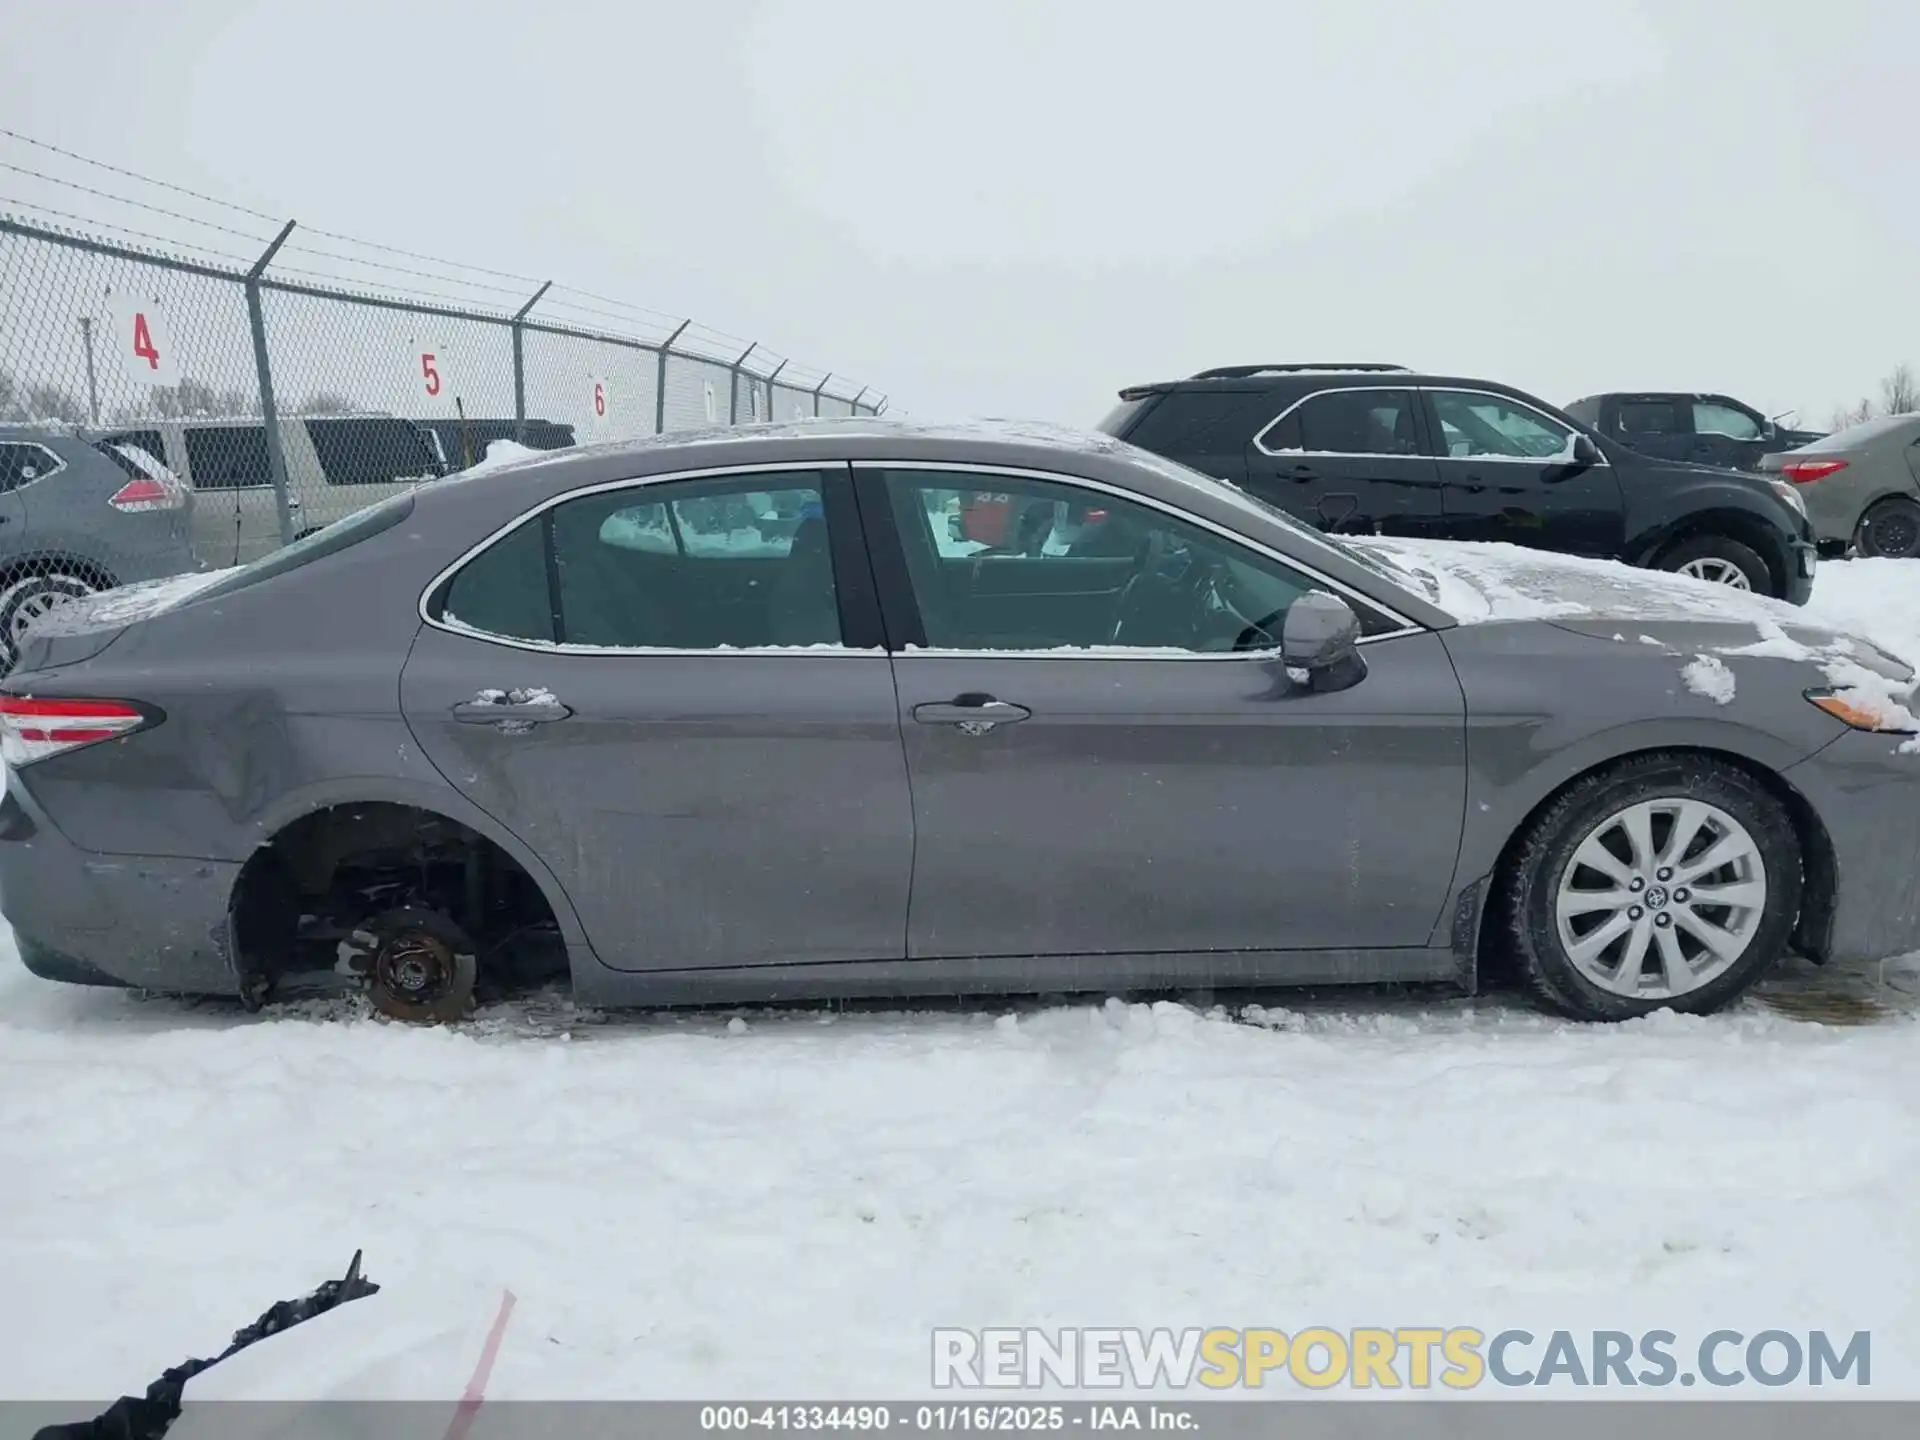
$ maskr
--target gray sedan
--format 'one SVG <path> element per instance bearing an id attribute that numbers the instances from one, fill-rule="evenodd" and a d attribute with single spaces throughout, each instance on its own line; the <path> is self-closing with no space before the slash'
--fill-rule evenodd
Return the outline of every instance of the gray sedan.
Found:
<path id="1" fill-rule="evenodd" d="M 1761 457 L 1761 471 L 1791 480 L 1798 488 L 1821 548 L 1840 550 L 1855 546 L 1863 555 L 1902 558 L 1920 556 L 1920 413 L 1870 419 L 1790 451 Z"/>
<path id="2" fill-rule="evenodd" d="M 1684 579 L 1502 547 L 1343 543 L 1307 530 L 1238 490 L 1107 438 L 1017 426 L 917 427 L 865 420 L 710 432 L 543 457 L 407 493 L 238 570 L 74 604 L 34 631 L 0 701 L 10 780 L 0 815 L 0 898 L 30 969 L 57 980 L 264 998 L 361 985 L 389 1015 L 453 1019 L 486 992 L 565 975 L 584 1004 L 739 1002 L 801 997 L 1400 981 L 1472 987 L 1499 959 L 1552 1009 L 1598 1019 L 1725 1006 L 1793 947 L 1820 960 L 1875 957 L 1920 946 L 1920 776 L 1907 666 L 1773 602 Z"/>

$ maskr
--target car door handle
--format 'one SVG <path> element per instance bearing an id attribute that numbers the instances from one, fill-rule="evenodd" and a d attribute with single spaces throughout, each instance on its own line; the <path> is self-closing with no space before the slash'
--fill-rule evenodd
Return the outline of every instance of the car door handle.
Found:
<path id="1" fill-rule="evenodd" d="M 517 733 L 537 725 L 565 720 L 574 713 L 569 707 L 550 697 L 532 698 L 520 701 L 509 698 L 495 699 L 476 697 L 471 700 L 454 704 L 450 712 L 457 722 L 465 724 L 492 724 Z"/>
<path id="2" fill-rule="evenodd" d="M 912 713 L 917 723 L 954 726 L 968 734 L 983 734 L 1001 724 L 1016 723 L 1029 717 L 1031 712 L 1028 708 L 979 693 L 969 693 L 955 697 L 952 701 L 923 703 L 915 706 Z"/>

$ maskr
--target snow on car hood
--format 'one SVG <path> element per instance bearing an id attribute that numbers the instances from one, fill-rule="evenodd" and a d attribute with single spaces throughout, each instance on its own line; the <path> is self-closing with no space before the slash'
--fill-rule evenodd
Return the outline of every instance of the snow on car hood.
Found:
<path id="1" fill-rule="evenodd" d="M 1510 545 L 1381 537 L 1342 537 L 1354 550 L 1382 564 L 1463 624 L 1508 620 L 1545 620 L 1619 642 L 1644 644 L 1683 658 L 1682 678 L 1688 689 L 1724 705 L 1737 694 L 1737 673 L 1725 660 L 1783 660 L 1808 664 L 1834 689 L 1874 715 L 1887 729 L 1915 735 L 1899 748 L 1920 754 L 1920 705 L 1914 667 L 1860 635 L 1827 623 L 1784 601 L 1682 576 Z M 1700 627 L 1656 636 L 1636 631 L 1635 624 Z"/>
<path id="2" fill-rule="evenodd" d="M 1617 562 L 1581 558 L 1501 543 L 1476 543 L 1385 537 L 1341 537 L 1342 541 L 1414 581 L 1413 587 L 1464 624 L 1490 620 L 1582 616 L 1624 620 L 1694 620 L 1739 623 L 1803 623 L 1805 613 L 1784 601 L 1665 572 L 1633 568 Z"/>

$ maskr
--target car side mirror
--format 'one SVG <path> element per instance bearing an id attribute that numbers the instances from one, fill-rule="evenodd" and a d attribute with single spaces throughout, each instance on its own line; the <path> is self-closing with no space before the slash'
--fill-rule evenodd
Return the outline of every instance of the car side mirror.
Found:
<path id="1" fill-rule="evenodd" d="M 1574 464 L 1585 466 L 1591 466 L 1600 463 L 1602 456 L 1597 446 L 1590 436 L 1582 432 L 1576 432 L 1573 438 L 1571 455 Z"/>
<path id="2" fill-rule="evenodd" d="M 1362 629 L 1356 615 L 1345 601 L 1325 591 L 1312 591 L 1298 597 L 1287 609 L 1282 632 L 1282 659 L 1289 672 L 1303 677 L 1307 689 L 1321 693 L 1348 689 L 1364 678 L 1368 669 L 1358 647 Z"/>

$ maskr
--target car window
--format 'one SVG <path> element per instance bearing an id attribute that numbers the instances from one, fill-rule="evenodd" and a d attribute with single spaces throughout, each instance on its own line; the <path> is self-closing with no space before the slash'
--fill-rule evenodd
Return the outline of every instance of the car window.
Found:
<path id="1" fill-rule="evenodd" d="M 195 592 L 195 601 L 227 595 L 303 567 L 328 556 L 335 555 L 404 521 L 411 513 L 415 502 L 411 493 L 404 493 L 360 510 L 226 574 L 206 588 Z"/>
<path id="2" fill-rule="evenodd" d="M 1670 401 L 1622 401 L 1619 406 L 1616 425 L 1620 433 L 1627 436 L 1688 434 L 1688 427 L 1677 404 Z"/>
<path id="3" fill-rule="evenodd" d="M 888 494 L 929 648 L 974 651 L 1107 648 L 1223 653 L 1276 647 L 1287 608 L 1316 584 L 1310 577 L 1219 534 L 1152 508 L 1066 482 L 995 476 L 992 490 L 978 488 L 981 477 L 933 470 L 898 470 L 887 473 Z M 1370 612 L 1361 619 L 1374 630 L 1393 627 Z"/>
<path id="4" fill-rule="evenodd" d="M 1745 441 L 1761 439 L 1761 429 L 1751 416 L 1738 409 L 1714 402 L 1697 401 L 1692 404 L 1693 430 L 1698 434 L 1713 434 Z"/>
<path id="5" fill-rule="evenodd" d="M 603 648 L 720 649 L 837 645 L 841 640 L 837 597 L 819 479 L 806 471 L 629 488 L 577 497 L 532 517 L 464 566 L 444 590 L 438 617 L 455 626 L 518 640 Z"/>
<path id="6" fill-rule="evenodd" d="M 336 419 L 308 419 L 305 423 L 326 481 L 333 485 L 381 484 L 433 478 L 439 471 L 425 433 L 400 418 L 367 417 Z"/>
<path id="7" fill-rule="evenodd" d="M 1434 390 L 1430 394 L 1441 429 L 1445 454 L 1455 458 L 1489 456 L 1522 459 L 1546 460 L 1569 452 L 1575 431 L 1528 407 L 1498 396 L 1472 392 Z"/>
<path id="8" fill-rule="evenodd" d="M 1263 435 L 1260 442 L 1269 451 L 1299 451 L 1307 453 L 1374 455 L 1414 455 L 1420 452 L 1413 391 L 1353 389 L 1321 393 L 1302 402 Z"/>
<path id="9" fill-rule="evenodd" d="M 29 443 L 0 443 L 0 493 L 7 493 L 52 473 L 60 464 L 58 458 L 41 445 Z"/>
<path id="10" fill-rule="evenodd" d="M 187 426 L 183 433 L 192 486 L 197 490 L 227 490 L 271 485 L 272 477 L 264 426 Z"/>
<path id="11" fill-rule="evenodd" d="M 115 431 L 102 436 L 95 442 L 97 446 L 116 447 L 129 446 L 142 452 L 164 468 L 167 463 L 166 449 L 160 432 L 155 429 L 131 429 Z"/>

